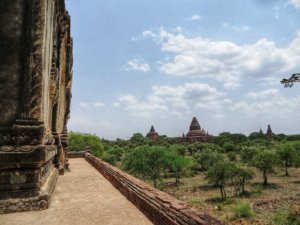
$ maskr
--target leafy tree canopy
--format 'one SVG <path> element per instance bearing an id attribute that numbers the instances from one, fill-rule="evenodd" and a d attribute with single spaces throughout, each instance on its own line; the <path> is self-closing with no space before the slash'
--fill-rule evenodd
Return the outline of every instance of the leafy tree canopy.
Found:
<path id="1" fill-rule="evenodd" d="M 72 151 L 83 151 L 87 146 L 91 148 L 93 154 L 98 157 L 101 157 L 103 153 L 104 149 L 101 139 L 96 135 L 94 134 L 85 134 L 77 132 L 71 132 L 73 131 L 69 132 L 69 150 Z"/>

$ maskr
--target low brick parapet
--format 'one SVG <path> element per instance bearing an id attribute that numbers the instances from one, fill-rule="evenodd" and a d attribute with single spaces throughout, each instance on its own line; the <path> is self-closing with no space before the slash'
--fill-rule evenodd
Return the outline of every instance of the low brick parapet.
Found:
<path id="1" fill-rule="evenodd" d="M 180 201 L 166 193 L 154 188 L 140 180 L 118 169 L 88 153 L 85 153 L 85 159 L 92 165 L 117 189 L 141 211 L 156 225 L 219 225 L 223 224 L 219 221 L 206 214 L 202 214 L 193 209 L 189 208 L 186 204 Z"/>
<path id="2" fill-rule="evenodd" d="M 67 152 L 67 158 L 84 158 L 85 156 L 85 152 L 83 151 L 79 151 L 81 152 Z"/>

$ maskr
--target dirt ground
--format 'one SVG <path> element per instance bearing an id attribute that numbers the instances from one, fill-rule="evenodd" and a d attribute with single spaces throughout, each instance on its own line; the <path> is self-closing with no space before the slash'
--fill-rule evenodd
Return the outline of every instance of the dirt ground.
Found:
<path id="1" fill-rule="evenodd" d="M 288 177 L 284 176 L 284 171 L 278 169 L 277 174 L 270 175 L 269 179 L 270 185 L 267 187 L 261 186 L 262 178 L 261 174 L 257 172 L 255 178 L 246 187 L 246 191 L 248 191 L 248 195 L 244 197 L 236 197 L 232 186 L 226 187 L 226 190 L 228 198 L 225 202 L 219 201 L 220 193 L 219 188 L 213 188 L 207 184 L 202 173 L 200 173 L 193 177 L 183 178 L 181 179 L 181 183 L 177 188 L 174 184 L 174 178 L 164 179 L 165 186 L 163 190 L 175 197 L 185 202 L 190 206 L 202 212 L 207 213 L 219 219 L 227 224 L 254 224 L 259 225 L 276 224 L 272 221 L 279 213 L 283 213 L 289 210 L 292 210 L 300 214 L 300 168 L 290 168 L 290 176 Z M 240 202 L 248 202 L 255 213 L 251 218 L 239 219 L 241 218 L 236 218 L 235 219 L 232 208 Z"/>
<path id="2" fill-rule="evenodd" d="M 64 176 L 60 176 L 57 183 L 56 188 L 52 197 L 50 208 L 42 211 L 15 213 L 0 215 L 0 225 L 59 225 L 144 225 L 148 225 L 152 224 L 138 209 L 121 194 L 97 171 L 88 163 L 83 159 L 71 159 L 70 164 L 71 172 L 66 172 Z"/>

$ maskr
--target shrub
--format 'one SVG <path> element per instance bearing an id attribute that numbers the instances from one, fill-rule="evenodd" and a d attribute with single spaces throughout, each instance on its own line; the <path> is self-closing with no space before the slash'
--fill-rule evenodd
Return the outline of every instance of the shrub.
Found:
<path id="1" fill-rule="evenodd" d="M 171 152 L 167 152 L 165 156 L 166 158 L 166 167 L 167 167 L 175 173 L 175 184 L 178 185 L 179 183 L 179 179 L 181 175 L 182 172 L 191 166 L 191 162 L 190 159 L 178 154 L 178 153 L 174 151 L 169 151 Z"/>
<path id="2" fill-rule="evenodd" d="M 285 168 L 285 175 L 289 177 L 288 168 L 289 167 L 293 166 L 298 163 L 297 162 L 298 155 L 296 150 L 292 145 L 288 144 L 284 144 L 278 148 L 277 153 L 280 159 L 283 163 Z"/>
<path id="3" fill-rule="evenodd" d="M 231 142 L 226 142 L 223 144 L 223 147 L 227 153 L 228 152 L 236 151 L 236 149 L 235 145 Z"/>
<path id="4" fill-rule="evenodd" d="M 223 200 L 226 199 L 226 194 L 225 187 L 231 180 L 236 167 L 235 163 L 234 163 L 227 161 L 219 161 L 217 162 L 209 168 L 205 176 L 205 178 L 208 182 L 208 183 L 213 185 L 214 186 L 219 188 L 221 193 L 221 196 Z"/>
<path id="5" fill-rule="evenodd" d="M 268 184 L 268 175 L 272 173 L 275 173 L 275 168 L 278 163 L 279 160 L 277 154 L 276 155 L 273 151 L 267 150 L 263 150 L 257 154 L 253 159 L 253 162 L 252 162 L 255 167 L 262 172 L 263 178 L 263 184 L 266 185 Z"/>
<path id="6" fill-rule="evenodd" d="M 254 175 L 255 175 L 253 171 L 249 168 L 238 165 L 234 168 L 233 175 L 233 183 L 235 187 L 236 195 L 238 195 L 238 193 L 244 195 L 245 193 L 245 186 L 246 182 L 252 179 L 253 179 Z"/>
<path id="7" fill-rule="evenodd" d="M 117 160 L 115 156 L 109 153 L 105 152 L 104 153 L 102 157 L 102 160 L 114 166 L 116 165 L 116 162 Z"/>
<path id="8" fill-rule="evenodd" d="M 300 215 L 295 212 L 294 210 L 290 209 L 289 210 L 281 211 L 276 213 L 273 218 L 273 221 L 275 225 L 299 225 L 300 223 Z"/>
<path id="9" fill-rule="evenodd" d="M 130 152 L 126 155 L 123 162 L 123 168 L 128 171 L 135 175 L 140 175 L 144 178 L 149 178 L 152 180 L 154 187 L 157 187 L 159 181 L 161 181 L 161 174 L 167 166 L 167 158 L 166 154 L 167 150 L 165 148 L 156 146 L 149 147 L 145 146 L 135 148 L 132 152 Z"/>
<path id="10" fill-rule="evenodd" d="M 227 153 L 227 156 L 230 161 L 236 161 L 236 153 L 233 151 L 231 151 Z"/>
<path id="11" fill-rule="evenodd" d="M 247 202 L 241 202 L 239 203 L 235 206 L 234 206 L 232 210 L 236 218 L 248 218 L 253 216 L 254 214 L 254 213 L 249 203 Z"/>
<path id="12" fill-rule="evenodd" d="M 224 160 L 224 157 L 220 154 L 214 151 L 210 150 L 206 150 L 202 152 L 195 155 L 194 157 L 196 162 L 200 165 L 203 170 L 207 170 L 216 163 Z"/>
<path id="13" fill-rule="evenodd" d="M 91 148 L 93 155 L 98 156 L 96 157 L 101 157 L 103 153 L 104 149 L 103 145 L 100 138 L 97 135 L 93 134 L 86 134 L 75 132 L 70 132 L 69 135 L 69 150 L 72 151 L 83 151 L 87 146 Z"/>
<path id="14" fill-rule="evenodd" d="M 240 154 L 241 158 L 241 161 L 244 163 L 250 163 L 255 155 L 258 153 L 259 149 L 257 147 L 251 146 L 249 147 L 242 147 Z"/>

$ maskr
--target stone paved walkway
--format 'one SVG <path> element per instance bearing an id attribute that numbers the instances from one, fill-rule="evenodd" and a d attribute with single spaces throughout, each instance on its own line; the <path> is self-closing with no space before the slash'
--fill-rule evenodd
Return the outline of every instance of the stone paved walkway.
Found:
<path id="1" fill-rule="evenodd" d="M 86 225 L 148 225 L 152 224 L 138 209 L 121 194 L 96 170 L 84 159 L 70 159 L 70 164 L 71 172 L 66 172 L 64 176 L 59 177 L 51 202 L 49 209 L 42 211 L 16 213 L 0 215 L 0 225 Z"/>

